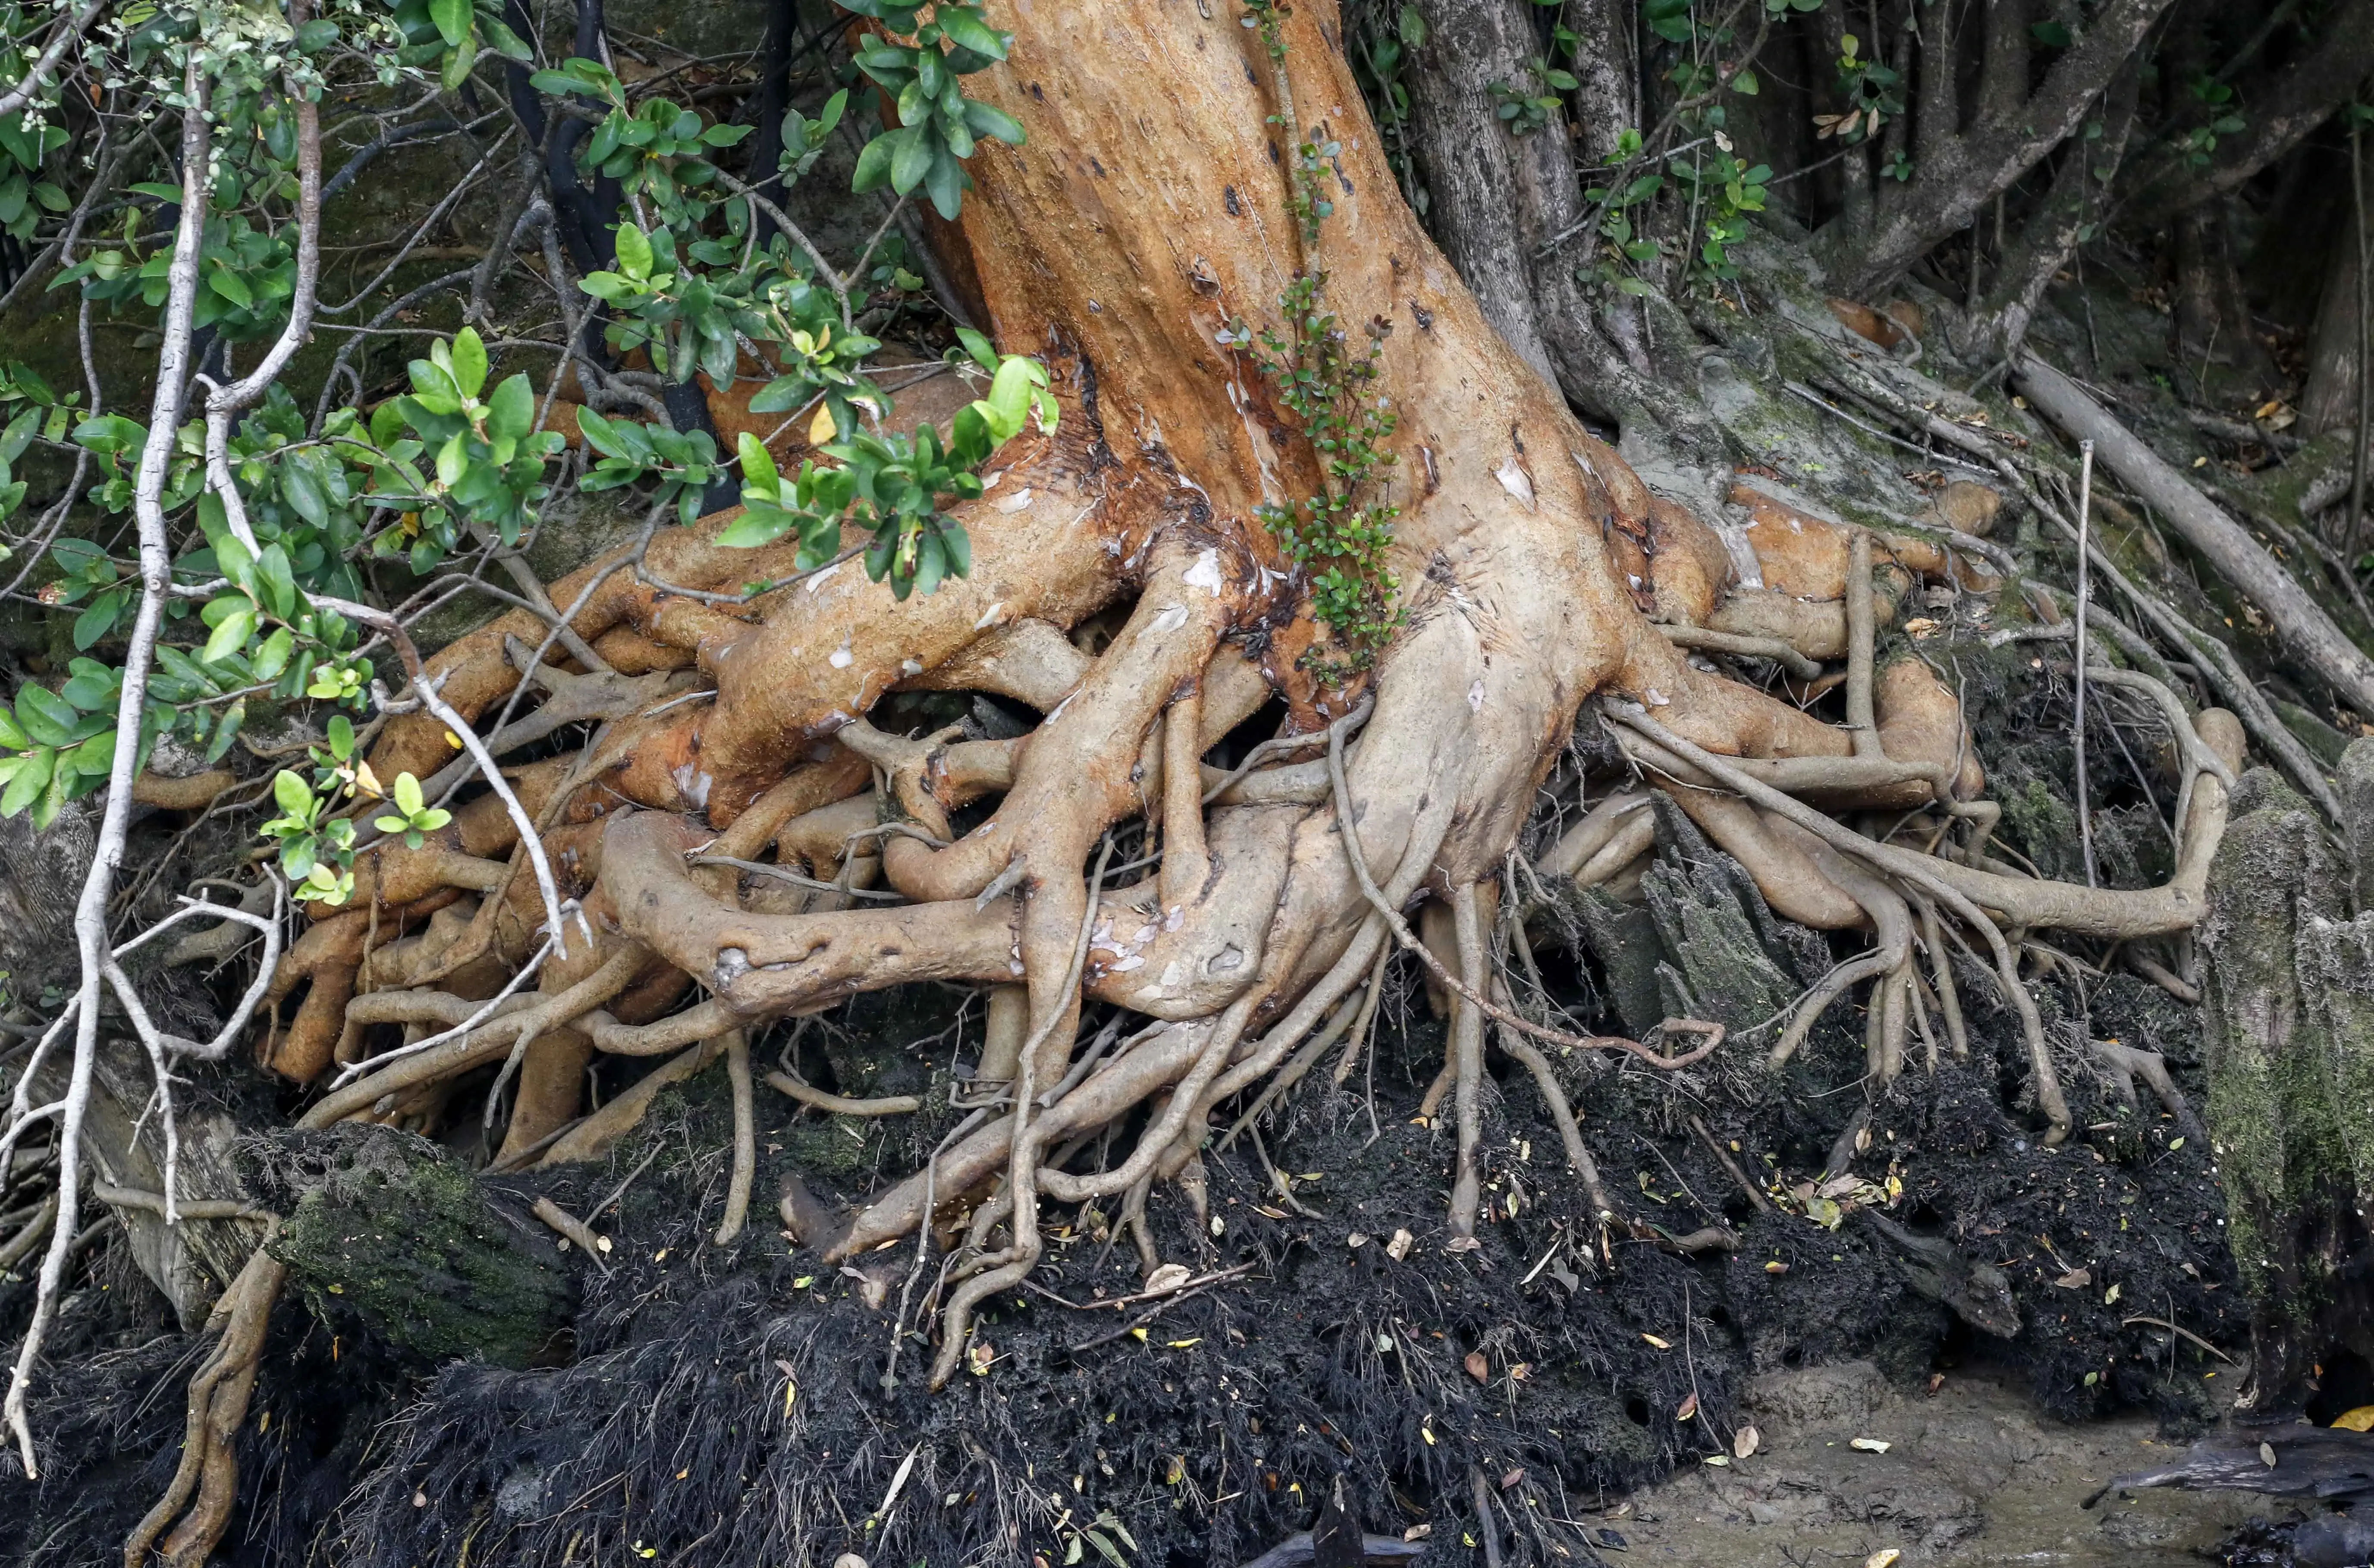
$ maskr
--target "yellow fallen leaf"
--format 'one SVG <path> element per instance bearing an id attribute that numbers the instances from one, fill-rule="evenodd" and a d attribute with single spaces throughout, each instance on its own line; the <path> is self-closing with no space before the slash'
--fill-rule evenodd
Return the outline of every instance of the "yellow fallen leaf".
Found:
<path id="1" fill-rule="evenodd" d="M 1662 1350 L 1670 1350 L 1672 1346 L 1668 1341 L 1655 1335 L 1643 1332 L 1642 1338 L 1651 1346 Z"/>
<path id="2" fill-rule="evenodd" d="M 1192 1348 L 1201 1342 L 1200 1337 L 1167 1342 L 1169 1348 L 1179 1349 Z"/>
<path id="3" fill-rule="evenodd" d="M 1886 1548 L 1874 1552 L 1865 1560 L 1864 1568 L 1891 1568 L 1900 1558 L 1902 1554 L 1898 1549 Z"/>
<path id="4" fill-rule="evenodd" d="M 2361 1406 L 2345 1412 L 2330 1424 L 2333 1428 L 2358 1432 L 2374 1431 L 2374 1406 Z"/>
<path id="5" fill-rule="evenodd" d="M 1851 1447 L 1855 1450 L 1877 1454 L 1885 1454 L 1892 1446 L 1888 1441 L 1867 1437 L 1857 1437 L 1851 1440 Z"/>
<path id="6" fill-rule="evenodd" d="M 839 432 L 829 405 L 820 404 L 807 431 L 810 445 L 822 445 L 834 440 Z"/>

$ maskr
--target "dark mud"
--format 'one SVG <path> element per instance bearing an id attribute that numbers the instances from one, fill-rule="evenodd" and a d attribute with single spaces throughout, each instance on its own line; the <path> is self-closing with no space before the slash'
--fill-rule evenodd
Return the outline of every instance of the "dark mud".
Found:
<path id="1" fill-rule="evenodd" d="M 919 1385 L 931 1348 L 911 1337 L 883 1387 L 911 1244 L 835 1272 L 765 1221 L 731 1249 L 713 1246 L 731 1122 L 716 1074 L 672 1095 L 607 1165 L 481 1185 L 476 1216 L 456 1210 L 451 1153 L 393 1132 L 285 1138 L 254 1151 L 258 1180 L 288 1212 L 292 1275 L 242 1450 L 243 1514 L 223 1552 L 238 1563 L 676 1563 L 1058 1562 L 1101 1539 L 1131 1564 L 1234 1564 L 1304 1527 L 1339 1473 L 1366 1527 L 1468 1548 L 1487 1527 L 1510 1563 L 1586 1561 L 1598 1511 L 1625 1491 L 1736 1448 L 1755 1376 L 1862 1358 L 1913 1395 L 1983 1337 L 1910 1288 L 1888 1241 L 1850 1216 L 1831 1229 L 1795 1200 L 1863 1099 L 1860 1027 L 1847 1006 L 1785 1080 L 1764 1073 L 1746 1046 L 1682 1076 L 1574 1058 L 1559 1064 L 1609 1187 L 1637 1225 L 1604 1229 L 1591 1218 L 1529 1079 L 1496 1082 L 1486 1124 L 1487 1223 L 1478 1251 L 1451 1254 L 1442 1224 L 1452 1136 L 1410 1117 L 1440 1060 L 1442 1028 L 1405 981 L 1366 1069 L 1336 1091 L 1322 1067 L 1263 1132 L 1207 1155 L 1212 1224 L 1200 1231 L 1176 1195 L 1157 1194 L 1150 1213 L 1161 1256 L 1203 1275 L 1242 1270 L 1172 1303 L 1098 1308 L 1140 1288 L 1136 1252 L 1106 1213 L 1051 1213 L 1056 1240 L 1031 1289 L 999 1301 L 979 1329 L 984 1364 L 936 1397 Z M 1974 1060 L 1914 1070 L 1869 1108 L 1869 1139 L 1846 1193 L 2004 1270 L 2023 1323 L 2001 1354 L 2045 1411 L 2066 1420 L 2136 1410 L 2170 1439 L 2212 1418 L 2215 1361 L 2138 1315 L 2230 1345 L 2241 1326 L 2210 1149 L 2103 1097 L 2073 1060 L 2064 1069 L 2085 1134 L 2055 1151 L 2033 1138 L 2016 1030 L 1967 973 Z M 172 1468 L 190 1352 L 104 1254 L 73 1306 L 71 1355 L 36 1412 L 50 1456 L 31 1506 L 0 1524 L 0 1548 L 17 1562 L 100 1562 Z M 762 1100 L 758 1220 L 786 1175 L 846 1202 L 917 1163 L 936 1127 L 820 1118 Z M 843 1037 L 811 1030 L 792 1046 L 819 1082 L 866 1070 L 883 1087 L 943 1079 L 961 1039 L 942 1030 L 903 1053 L 862 1043 L 922 1026 L 884 1009 Z M 2096 1031 L 2157 1042 L 2185 1073 L 2191 1017 L 2134 982 L 2108 980 L 2090 996 Z M 547 1193 L 613 1242 L 603 1264 L 562 1249 L 525 1209 Z M 1686 1126 L 1698 1114 L 1784 1208 L 1761 1213 Z M 1681 1256 L 1662 1243 L 1714 1225 L 1736 1232 L 1738 1250 Z M 1605 989 L 1605 965 L 1550 958 L 1552 983 Z M 1477 1474 L 1493 1500 L 1489 1527 L 1475 1513 Z M 640 1167 L 617 1206 L 586 1212 Z"/>

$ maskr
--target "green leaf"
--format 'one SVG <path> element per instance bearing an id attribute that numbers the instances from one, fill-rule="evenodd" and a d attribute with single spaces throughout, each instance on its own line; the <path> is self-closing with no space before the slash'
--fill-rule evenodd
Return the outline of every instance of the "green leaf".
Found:
<path id="1" fill-rule="evenodd" d="M 998 359 L 993 344 L 986 336 L 970 327 L 959 325 L 956 329 L 956 334 L 966 353 L 982 369 L 994 372 L 998 366 Z"/>
<path id="2" fill-rule="evenodd" d="M 1009 36 L 989 27 L 974 8 L 942 6 L 935 10 L 935 18 L 944 35 L 953 43 L 997 61 L 1006 60 Z"/>
<path id="3" fill-rule="evenodd" d="M 488 371 L 488 356 L 483 341 L 475 328 L 464 326 L 455 336 L 451 346 L 452 376 L 461 395 L 465 398 L 476 398 L 484 385 Z"/>
<path id="4" fill-rule="evenodd" d="M 780 489 L 781 477 L 777 466 L 764 445 L 751 432 L 744 431 L 737 435 L 737 456 L 746 483 L 761 488 L 770 492 Z"/>
<path id="5" fill-rule="evenodd" d="M 284 770 L 276 776 L 274 787 L 276 800 L 286 817 L 309 821 L 315 804 L 314 794 L 309 784 L 294 771 Z"/>
<path id="6" fill-rule="evenodd" d="M 1026 145 L 1027 135 L 1020 122 L 1006 112 L 981 101 L 967 99 L 964 104 L 964 120 L 975 136 L 993 138 L 1016 147 Z"/>
<path id="7" fill-rule="evenodd" d="M 10 772 L 6 789 L 0 791 L 0 818 L 13 817 L 23 811 L 51 782 L 55 761 L 55 753 L 44 746 L 21 758 L 0 762 L 0 768 Z"/>
<path id="8" fill-rule="evenodd" d="M 0 431 L 0 465 L 12 466 L 18 461 L 37 432 L 41 416 L 39 408 L 29 408 L 9 423 L 4 433 Z"/>
<path id="9" fill-rule="evenodd" d="M 652 277 L 653 254 L 649 238 L 632 223 L 620 223 L 616 231 L 616 248 L 620 270 L 627 277 L 641 282 Z"/>
<path id="10" fill-rule="evenodd" d="M 944 146 L 934 153 L 925 177 L 925 188 L 934 208 L 945 220 L 954 221 L 960 214 L 963 193 L 969 182 L 958 159 Z"/>
<path id="11" fill-rule="evenodd" d="M 66 666 L 73 674 L 57 694 L 73 704 L 79 713 L 114 712 L 118 693 L 122 690 L 123 673 L 94 659 L 77 659 L 69 662 Z"/>
<path id="12" fill-rule="evenodd" d="M 852 175 L 852 187 L 854 194 L 866 194 L 889 183 L 898 137 L 905 133 L 880 133 L 868 141 L 859 156 Z"/>
<path id="13" fill-rule="evenodd" d="M 897 143 L 892 159 L 890 172 L 891 189 L 900 195 L 911 193 L 931 170 L 934 156 L 939 150 L 927 124 L 891 134 L 890 139 Z"/>
<path id="14" fill-rule="evenodd" d="M 472 0 L 429 0 L 429 7 L 430 18 L 443 41 L 449 47 L 458 48 L 468 36 L 473 17 Z"/>
<path id="15" fill-rule="evenodd" d="M 746 505 L 743 514 L 720 531 L 715 541 L 722 548 L 750 548 L 771 543 L 789 530 L 795 520 L 794 514 L 769 504 Z"/>
<path id="16" fill-rule="evenodd" d="M 225 616 L 215 630 L 199 655 L 203 663 L 215 663 L 242 648 L 257 625 L 257 616 L 252 608 L 239 608 Z"/>
<path id="17" fill-rule="evenodd" d="M 1031 393 L 1035 386 L 1030 360 L 1018 355 L 1006 358 L 998 369 L 986 401 L 992 412 L 991 426 L 1001 441 L 1019 430 L 1028 412 Z"/>
<path id="18" fill-rule="evenodd" d="M 72 631 L 72 639 L 77 650 L 88 650 L 112 630 L 124 602 L 124 595 L 120 591 L 100 595 L 76 619 Z"/>
<path id="19" fill-rule="evenodd" d="M 20 752 L 30 748 L 33 743 L 7 708 L 0 706 L 0 749 Z"/>
<path id="20" fill-rule="evenodd" d="M 206 761 L 210 764 L 219 761 L 227 753 L 243 726 L 247 714 L 246 701 L 242 698 L 233 702 L 225 713 L 206 752 Z"/>
<path id="21" fill-rule="evenodd" d="M 28 685 L 19 691 L 16 703 L 16 716 L 23 731 L 36 745 L 49 747 L 67 746 L 79 737 L 74 733 L 82 716 L 63 697 L 37 685 Z"/>
<path id="22" fill-rule="evenodd" d="M 1733 90 L 1744 95 L 1756 96 L 1760 93 L 1760 83 L 1754 70 L 1741 68 L 1733 77 L 1730 85 Z"/>
<path id="23" fill-rule="evenodd" d="M 498 386 L 488 401 L 488 429 L 490 434 L 499 439 L 521 440 L 529 433 L 535 419 L 535 394 L 526 375 L 520 373 L 508 378 Z"/>
<path id="24" fill-rule="evenodd" d="M 91 736 L 69 751 L 60 753 L 60 763 L 84 778 L 103 778 L 112 768 L 119 733 L 111 729 Z"/>
<path id="25" fill-rule="evenodd" d="M 243 310 L 253 307 L 253 298 L 248 282 L 227 265 L 217 262 L 209 274 L 208 286 L 215 294 Z"/>
<path id="26" fill-rule="evenodd" d="M 305 520 L 318 528 L 326 525 L 329 514 L 329 501 L 320 475 L 303 459 L 293 457 L 285 462 L 281 474 L 281 494 Z"/>
<path id="27" fill-rule="evenodd" d="M 294 651 L 294 636 L 289 629 L 285 626 L 276 630 L 265 640 L 253 661 L 253 671 L 257 681 L 274 681 L 288 666 Z"/>
<path id="28" fill-rule="evenodd" d="M 424 801 L 420 783 L 410 772 L 400 773 L 394 785 L 393 797 L 397 807 L 409 817 L 419 815 L 423 808 Z"/>
<path id="29" fill-rule="evenodd" d="M 327 738 L 333 757 L 341 761 L 350 759 L 354 751 L 355 733 L 350 720 L 344 713 L 332 715 L 326 726 Z"/>

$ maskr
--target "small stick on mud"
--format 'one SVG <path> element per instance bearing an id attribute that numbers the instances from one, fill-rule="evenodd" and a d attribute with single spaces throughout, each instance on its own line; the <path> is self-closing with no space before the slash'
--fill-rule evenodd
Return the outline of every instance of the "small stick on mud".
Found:
<path id="1" fill-rule="evenodd" d="M 531 1212 L 568 1242 L 575 1244 L 587 1254 L 597 1266 L 606 1270 L 608 1266 L 600 1247 L 597 1236 L 586 1224 L 570 1215 L 548 1197 L 539 1197 L 532 1206 Z"/>
<path id="2" fill-rule="evenodd" d="M 2121 1326 L 2143 1325 L 2163 1328 L 2225 1362 L 2230 1366 L 2241 1365 L 2229 1355 L 2201 1337 L 2168 1321 L 2154 1317 L 2138 1315 L 2121 1319 Z"/>
<path id="3" fill-rule="evenodd" d="M 1693 1131 L 1740 1188 L 1759 1213 L 1774 1212 L 1774 1206 L 1716 1138 L 1700 1116 L 1693 1113 L 1687 1119 Z"/>
<path id="4" fill-rule="evenodd" d="M 1482 1468 L 1470 1465 L 1471 1491 L 1477 1514 L 1477 1527 L 1484 1549 L 1487 1568 L 1501 1568 L 1502 1557 L 1490 1499 L 1488 1483 Z"/>

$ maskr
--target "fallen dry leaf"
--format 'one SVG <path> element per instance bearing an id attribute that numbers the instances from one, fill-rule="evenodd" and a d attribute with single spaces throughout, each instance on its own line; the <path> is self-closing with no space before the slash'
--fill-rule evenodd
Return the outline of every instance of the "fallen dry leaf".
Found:
<path id="1" fill-rule="evenodd" d="M 1479 1383 L 1488 1382 L 1489 1369 L 1487 1361 L 1481 1351 L 1471 1351 L 1464 1357 L 1463 1364 L 1470 1376 Z"/>
<path id="2" fill-rule="evenodd" d="M 2054 1279 L 2053 1283 L 2056 1287 L 2067 1289 L 2084 1288 L 2091 1284 L 2092 1277 L 2089 1269 L 2076 1267 Z"/>
<path id="3" fill-rule="evenodd" d="M 1676 1420 L 1686 1421 L 1692 1419 L 1698 1411 L 1698 1397 L 1695 1391 L 1685 1397 L 1676 1411 Z"/>
<path id="4" fill-rule="evenodd" d="M 1655 1335 L 1643 1332 L 1642 1337 L 1645 1341 L 1651 1346 L 1662 1350 L 1672 1349 L 1670 1342 Z"/>
<path id="5" fill-rule="evenodd" d="M 1161 1265 L 1145 1280 L 1144 1294 L 1172 1293 L 1186 1285 L 1191 1277 L 1191 1271 L 1183 1265 L 1173 1262 Z"/>
<path id="6" fill-rule="evenodd" d="M 1901 1557 L 1901 1550 L 1894 1548 L 1886 1548 L 1874 1552 L 1865 1560 L 1864 1568 L 1891 1568 Z"/>
<path id="7" fill-rule="evenodd" d="M 1885 1454 L 1892 1446 L 1888 1441 L 1867 1437 L 1857 1437 L 1851 1440 L 1851 1447 L 1855 1450 L 1877 1454 Z"/>
<path id="8" fill-rule="evenodd" d="M 1733 1451 L 1736 1457 L 1744 1459 L 1753 1456 L 1760 1446 L 1760 1433 L 1754 1425 L 1745 1425 L 1739 1428 L 1733 1437 Z"/>
<path id="9" fill-rule="evenodd" d="M 1386 1248 L 1387 1255 L 1395 1261 L 1401 1261 L 1406 1258 L 1415 1240 L 1412 1232 L 1405 1229 L 1397 1229 L 1388 1243 Z"/>

